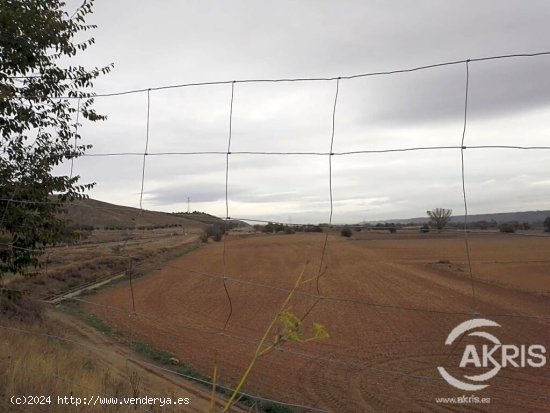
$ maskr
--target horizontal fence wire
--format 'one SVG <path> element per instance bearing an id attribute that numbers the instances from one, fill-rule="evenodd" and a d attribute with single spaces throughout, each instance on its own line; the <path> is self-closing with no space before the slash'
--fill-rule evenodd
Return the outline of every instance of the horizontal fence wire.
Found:
<path id="1" fill-rule="evenodd" d="M 402 152 L 427 151 L 436 150 L 497 149 L 536 150 L 550 150 L 550 146 L 528 146 L 506 145 L 473 145 L 469 146 L 437 146 L 417 147 L 395 148 L 372 150 L 361 150 L 341 152 L 292 152 L 270 151 L 198 151 L 176 152 L 121 152 L 99 153 L 89 153 L 81 155 L 84 157 L 98 157 L 121 156 L 164 156 L 207 155 L 263 155 L 286 156 L 341 156 Z"/>
<path id="2" fill-rule="evenodd" d="M 446 315 L 468 315 L 468 312 L 442 310 L 410 306 L 406 306 L 375 302 L 328 295 L 316 294 L 297 289 L 296 295 L 310 298 L 316 300 L 325 300 L 340 303 L 347 303 L 373 307 L 398 310 Z M 198 276 L 226 281 L 258 288 L 267 289 L 280 292 L 290 293 L 293 289 L 283 287 L 273 286 L 269 284 L 262 283 L 246 280 L 225 274 L 202 271 L 184 266 L 176 266 L 169 263 L 164 263 L 162 267 L 171 268 L 179 271 L 183 271 Z M 550 320 L 550 316 L 527 314 L 493 313 L 488 313 L 484 316 L 497 317 L 503 317 L 531 319 Z M 136 258 L 130 255 L 116 254 L 109 254 L 109 256 L 129 259 Z M 33 250 L 0 243 L 0 245 L 5 245 L 13 248 L 38 252 L 43 250 Z M 538 260 L 535 262 L 549 262 L 546 260 Z M 62 296 L 63 292 L 58 295 Z"/>
<path id="3" fill-rule="evenodd" d="M 171 336 L 175 339 L 181 339 L 185 336 L 181 333 L 180 327 L 188 328 L 196 333 L 210 335 L 216 335 L 226 337 L 233 340 L 253 346 L 260 344 L 258 339 L 244 336 L 228 332 L 219 327 L 213 327 L 209 330 L 199 329 L 190 324 L 178 322 L 176 326 L 173 322 L 160 318 L 131 312 L 122 308 L 104 304 L 97 303 L 92 301 L 74 297 L 69 300 L 94 306 L 134 317 L 133 320 L 143 318 L 157 324 L 157 328 L 160 324 L 171 331 Z M 366 365 L 369 362 L 348 361 L 335 357 L 331 353 L 319 354 L 308 352 L 294 350 L 289 348 L 281 347 L 275 351 L 279 353 L 294 355 L 314 361 L 323 361 L 354 368 L 361 367 L 367 369 L 374 369 L 380 372 L 391 374 L 399 374 L 407 377 L 411 375 L 390 369 L 384 369 Z M 331 344 L 319 343 L 320 347 L 327 347 L 331 349 L 338 348 L 344 351 L 347 347 Z M 387 340 L 379 342 L 372 342 L 371 345 L 388 344 Z M 430 378 L 428 375 L 423 377 Z M 415 374 L 411 377 L 417 377 Z M 464 314 L 469 316 L 469 313 Z"/>
<path id="4" fill-rule="evenodd" d="M 295 294 L 305 297 L 343 303 L 349 303 L 382 308 L 420 312 L 445 315 L 472 315 L 469 312 L 451 311 L 396 305 L 353 299 L 349 299 L 342 297 L 327 295 L 321 295 L 297 289 Z M 291 292 L 292 288 L 279 287 L 257 282 L 245 280 L 229 276 L 225 276 L 227 280 L 234 283 L 260 288 L 287 293 Z M 176 266 L 168 263 L 163 265 L 167 268 L 172 268 L 176 270 L 188 272 L 198 276 L 216 279 L 223 280 L 224 275 L 204 271 L 200 271 L 182 266 Z M 484 314 L 484 316 L 540 319 L 541 320 L 550 320 L 550 316 L 538 315 L 510 314 L 492 313 L 490 314 Z"/>
<path id="5" fill-rule="evenodd" d="M 296 290 L 295 295 L 314 300 L 324 300 L 337 303 L 349 304 L 393 310 L 416 312 L 425 313 L 443 316 L 464 316 L 471 314 L 465 311 L 452 311 L 409 306 L 404 306 L 396 304 L 379 303 L 375 302 L 328 295 L 320 295 L 300 290 Z M 284 293 L 290 293 L 293 289 L 286 287 L 280 287 L 271 285 L 237 278 L 225 275 L 226 282 Z M 181 266 L 176 266 L 165 263 L 164 267 L 173 269 L 200 277 L 224 281 L 224 275 L 195 270 Z M 483 315 L 489 317 L 511 318 L 541 320 L 550 320 L 550 316 L 527 314 L 493 313 L 487 313 Z M 71 297 L 66 299 L 79 300 Z M 146 317 L 152 318 L 150 315 Z"/>
<path id="6" fill-rule="evenodd" d="M 317 300 L 325 300 L 340 303 L 347 303 L 361 305 L 369 307 L 375 307 L 398 310 L 445 315 L 470 315 L 470 313 L 461 311 L 451 311 L 409 306 L 405 306 L 354 299 L 329 295 L 322 295 L 308 292 L 301 290 L 296 290 L 295 294 L 301 296 Z M 290 293 L 293 289 L 246 280 L 232 276 L 216 273 L 201 271 L 183 266 L 176 266 L 164 262 L 163 267 L 170 268 L 190 273 L 198 276 L 226 281 L 258 288 L 267 289 L 280 292 Z M 533 319 L 546 320 L 550 320 L 550 316 L 541 315 L 525 314 L 497 313 L 484 313 L 484 316 L 491 317 L 503 317 Z M 123 255 L 109 254 L 114 257 L 131 258 L 133 256 Z M 27 249 L 0 243 L 0 245 L 7 245 L 17 249 L 29 250 Z M 535 262 L 549 262 L 545 260 Z M 38 252 L 42 250 L 31 250 Z M 58 294 L 63 296 L 63 293 Z"/>
<path id="7" fill-rule="evenodd" d="M 541 51 L 541 52 L 498 55 L 476 58 L 472 58 L 431 64 L 409 68 L 381 71 L 377 71 L 358 74 L 328 77 L 302 77 L 290 78 L 268 79 L 251 79 L 233 80 L 213 81 L 186 83 L 162 86 L 135 89 L 117 92 L 101 93 L 97 94 L 91 93 L 78 93 L 73 96 L 53 96 L 50 98 L 63 99 L 74 99 L 90 97 L 111 97 L 151 91 L 158 91 L 178 88 L 239 83 L 262 83 L 295 82 L 320 82 L 333 81 L 338 79 L 345 80 L 350 80 L 360 78 L 408 73 L 425 70 L 463 64 L 467 62 L 482 62 L 496 60 L 549 56 L 550 51 Z M 27 99 L 42 99 L 45 97 L 35 96 L 26 96 Z"/>

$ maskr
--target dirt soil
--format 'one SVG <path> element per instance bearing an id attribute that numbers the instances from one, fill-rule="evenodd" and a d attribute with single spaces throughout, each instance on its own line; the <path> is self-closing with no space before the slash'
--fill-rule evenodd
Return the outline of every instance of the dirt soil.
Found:
<path id="1" fill-rule="evenodd" d="M 188 255 L 170 262 L 151 274 L 136 281 L 133 286 L 136 315 L 132 317 L 132 296 L 129 284 L 121 284 L 85 298 L 91 302 L 86 308 L 118 329 L 156 347 L 172 352 L 206 375 L 211 373 L 215 358 L 221 360 L 221 382 L 234 385 L 245 369 L 265 328 L 277 311 L 304 265 L 310 282 L 302 287 L 292 302 L 292 311 L 300 317 L 307 314 L 302 327 L 307 337 L 313 322 L 323 323 L 331 337 L 323 342 L 291 343 L 261 359 L 245 389 L 249 393 L 295 403 L 313 406 L 335 413 L 382 412 L 476 411 L 499 412 L 549 412 L 550 369 L 505 367 L 487 383 L 488 389 L 466 394 L 492 399 L 490 404 L 449 405 L 437 404 L 434 398 L 460 396 L 466 393 L 452 387 L 443 380 L 436 369 L 441 365 L 458 378 L 465 374 L 458 367 L 466 342 L 475 342 L 469 336 L 455 348 L 444 344 L 449 332 L 461 322 L 472 319 L 473 309 L 501 326 L 488 328 L 504 344 L 541 344 L 550 347 L 550 238 L 471 234 L 469 240 L 474 278 L 475 302 L 466 257 L 464 238 L 459 234 L 382 234 L 363 231 L 348 239 L 333 235 L 329 237 L 325 259 L 319 265 L 325 234 L 266 235 L 249 238 L 228 237 L 226 241 L 226 284 L 231 300 L 232 310 L 227 329 L 221 332 L 231 309 L 224 288 L 224 243 L 210 244 Z M 319 281 L 320 302 L 318 297 L 315 278 L 320 267 L 323 273 Z"/>

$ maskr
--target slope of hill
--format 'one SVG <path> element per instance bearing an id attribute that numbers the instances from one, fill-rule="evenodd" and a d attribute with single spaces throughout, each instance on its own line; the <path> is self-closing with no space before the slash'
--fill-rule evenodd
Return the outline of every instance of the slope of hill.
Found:
<path id="1" fill-rule="evenodd" d="M 224 220 L 223 219 L 204 212 L 195 211 L 193 212 L 176 212 L 171 214 L 171 215 L 193 220 L 207 224 L 223 224 Z M 243 221 L 230 219 L 226 222 L 233 227 L 247 227 L 251 225 Z"/>
<path id="2" fill-rule="evenodd" d="M 83 200 L 78 200 L 70 204 L 67 209 L 66 219 L 72 224 L 78 226 L 88 226 L 96 228 L 129 228 L 149 226 L 157 227 L 168 226 L 180 226 L 192 228 L 204 228 L 205 224 L 196 220 L 162 212 L 143 210 L 136 208 L 112 204 L 105 202 L 92 199 L 87 199 Z"/>
<path id="3" fill-rule="evenodd" d="M 224 221 L 220 218 L 203 212 L 193 211 L 195 212 L 175 212 L 170 215 L 188 219 L 189 219 L 207 224 L 211 224 L 220 223 Z"/>

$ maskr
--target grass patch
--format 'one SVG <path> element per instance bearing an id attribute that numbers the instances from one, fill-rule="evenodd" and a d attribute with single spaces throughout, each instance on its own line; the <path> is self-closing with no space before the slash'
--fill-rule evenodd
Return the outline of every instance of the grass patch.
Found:
<path id="1" fill-rule="evenodd" d="M 296 412 L 292 409 L 286 406 L 281 405 L 270 402 L 261 402 L 259 406 L 261 410 L 262 410 L 266 413 L 293 413 Z"/>
<path id="2" fill-rule="evenodd" d="M 144 343 L 137 341 L 131 341 L 130 346 L 135 352 L 163 365 L 167 365 L 171 364 L 170 359 L 175 356 L 170 353 L 160 350 L 158 350 Z"/>
<path id="3" fill-rule="evenodd" d="M 296 413 L 296 411 L 290 407 L 272 402 L 258 400 L 246 395 L 243 395 L 237 398 L 240 404 L 250 407 L 254 405 L 261 411 L 265 413 Z M 230 394 L 233 392 L 226 391 L 221 389 L 220 394 Z"/>
<path id="4" fill-rule="evenodd" d="M 109 325 L 99 318 L 93 315 L 82 312 L 82 319 L 86 322 L 92 327 L 101 332 L 109 336 L 109 337 L 120 338 L 122 337 L 122 333 Z"/>
<path id="5" fill-rule="evenodd" d="M 88 313 L 83 310 L 80 303 L 72 301 L 73 302 L 64 302 L 63 308 L 68 312 L 76 316 L 90 326 L 108 336 L 120 340 L 123 336 L 122 332 L 121 332 L 107 324 L 103 320 L 96 316 Z"/>
<path id="6" fill-rule="evenodd" d="M 151 360 L 163 365 L 170 365 L 174 367 L 170 370 L 195 379 L 206 381 L 210 381 L 210 378 L 202 375 L 191 365 L 179 361 L 178 365 L 174 366 L 171 359 L 176 357 L 172 354 L 163 350 L 159 350 L 145 343 L 138 341 L 132 341 L 129 346 L 137 353 Z M 210 386 L 203 383 L 202 384 L 209 388 Z"/>
<path id="7" fill-rule="evenodd" d="M 132 341 L 129 346 L 137 353 L 147 358 L 160 364 L 173 366 L 172 370 L 177 373 L 199 380 L 206 381 L 210 381 L 210 378 L 202 375 L 191 365 L 179 361 L 178 365 L 174 366 L 171 359 L 176 358 L 174 354 L 161 350 L 159 350 L 145 343 L 138 341 Z M 199 383 L 203 384 L 205 387 L 210 388 L 210 386 L 199 381 Z"/>

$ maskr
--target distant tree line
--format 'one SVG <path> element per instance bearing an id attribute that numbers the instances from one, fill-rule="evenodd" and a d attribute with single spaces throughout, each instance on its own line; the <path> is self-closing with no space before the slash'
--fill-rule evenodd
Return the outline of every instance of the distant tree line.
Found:
<path id="1" fill-rule="evenodd" d="M 133 229 L 142 230 L 150 230 L 166 228 L 183 227 L 183 224 L 177 224 L 166 224 L 146 225 L 134 226 L 112 225 L 106 225 L 102 227 L 97 227 L 94 229 L 115 230 L 135 230 Z"/>
<path id="2" fill-rule="evenodd" d="M 279 223 L 269 222 L 264 225 L 255 225 L 254 227 L 256 231 L 267 233 L 278 233 L 293 234 L 297 232 L 323 232 L 323 228 L 322 225 L 291 225 Z"/>
<path id="3" fill-rule="evenodd" d="M 196 210 L 192 212 L 171 212 L 170 214 L 178 216 L 183 215 L 210 215 L 210 214 L 200 211 L 196 211 Z"/>
<path id="4" fill-rule="evenodd" d="M 450 222 L 450 214 L 451 210 L 440 209 L 437 213 L 437 209 L 429 212 L 435 211 L 434 219 L 427 223 L 421 225 L 417 222 L 409 222 L 401 223 L 389 222 L 365 223 L 358 225 L 331 225 L 327 224 L 291 225 L 274 222 L 269 222 L 264 225 L 257 224 L 253 226 L 256 232 L 293 234 L 297 232 L 322 232 L 326 229 L 331 228 L 336 228 L 343 237 L 352 237 L 353 231 L 360 232 L 364 230 L 387 231 L 395 234 L 398 230 L 406 228 L 410 229 L 416 228 L 423 233 L 427 233 L 434 229 L 440 230 L 444 228 L 459 229 L 464 229 L 464 222 Z M 527 222 L 509 221 L 511 222 L 500 223 L 495 220 L 480 220 L 466 223 L 468 229 L 488 230 L 493 229 L 501 232 L 512 233 L 518 230 L 528 230 L 533 229 L 533 225 Z M 547 217 L 543 224 L 546 232 L 550 232 L 550 217 Z M 222 235 L 215 235 L 221 231 L 214 229 L 210 229 L 207 236 L 218 237 Z M 540 228 L 540 222 L 537 227 Z"/>

